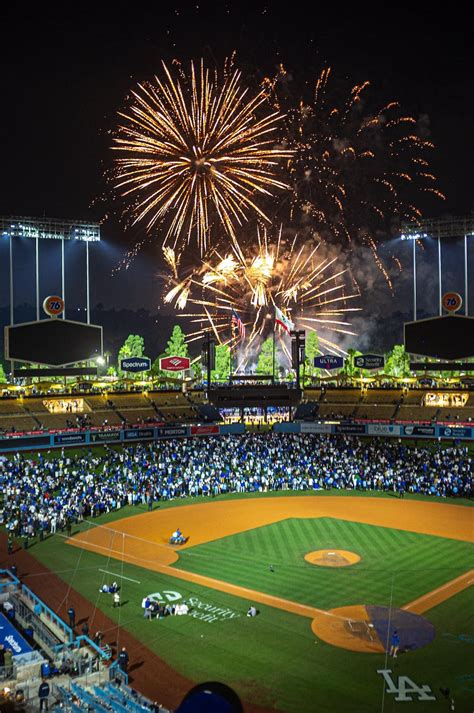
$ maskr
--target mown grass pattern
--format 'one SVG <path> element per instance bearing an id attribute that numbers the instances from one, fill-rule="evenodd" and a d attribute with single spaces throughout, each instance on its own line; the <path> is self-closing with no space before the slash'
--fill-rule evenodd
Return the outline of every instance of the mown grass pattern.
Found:
<path id="1" fill-rule="evenodd" d="M 203 574 L 302 603 L 326 609 L 353 604 L 371 604 L 401 606 L 463 573 L 473 564 L 473 550 L 471 544 L 447 539 L 329 518 L 307 519 L 290 518 L 286 520 L 181 551 L 176 567 Z M 362 557 L 357 565 L 339 568 L 325 568 L 306 563 L 304 554 L 313 550 L 334 548 L 353 551 Z"/>

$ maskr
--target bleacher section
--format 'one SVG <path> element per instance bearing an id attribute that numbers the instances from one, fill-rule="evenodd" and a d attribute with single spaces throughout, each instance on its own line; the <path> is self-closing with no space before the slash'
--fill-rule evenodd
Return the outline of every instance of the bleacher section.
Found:
<path id="1" fill-rule="evenodd" d="M 300 404 L 296 409 L 294 416 L 294 420 L 303 420 L 307 419 L 309 420 L 314 419 L 318 412 L 318 403 L 314 401 L 308 401 L 308 402 Z"/>
<path id="2" fill-rule="evenodd" d="M 156 705 L 152 709 L 152 702 L 144 697 L 128 686 L 123 684 L 119 686 L 111 682 L 105 684 L 86 687 L 72 682 L 69 690 L 66 686 L 56 686 L 56 692 L 61 704 L 61 710 L 72 713 L 82 713 L 86 710 L 90 713 L 142 713 L 146 710 L 155 710 L 161 713 L 168 713 L 167 709 Z"/>
<path id="3" fill-rule="evenodd" d="M 355 412 L 355 418 L 373 420 L 389 420 L 395 417 L 395 413 L 396 405 L 380 404 L 370 404 L 362 403 L 357 408 Z"/>
<path id="4" fill-rule="evenodd" d="M 470 421 L 474 421 L 474 407 L 473 405 L 462 408 L 453 408 L 439 409 L 439 413 L 437 417 L 437 421 L 447 422 L 464 421 L 462 422 Z M 471 397 L 469 404 L 473 402 Z"/>
<path id="5" fill-rule="evenodd" d="M 0 398 L 0 432 L 50 430 L 62 430 L 77 426 L 77 417 L 84 420 L 82 424 L 90 427 L 117 426 L 135 426 L 152 423 L 196 423 L 215 420 L 209 411 L 207 419 L 202 407 L 208 408 L 205 393 L 201 390 L 185 392 L 174 390 L 159 390 L 151 392 L 111 392 L 107 394 L 89 394 L 81 396 L 84 400 L 84 413 L 50 413 L 44 404 L 45 398 L 52 399 L 61 395 L 34 396 Z M 438 407 L 422 405 L 427 389 L 375 388 L 360 389 L 352 388 L 307 388 L 304 392 L 304 400 L 295 416 L 296 420 L 313 418 L 325 420 L 352 419 L 386 421 L 436 421 L 449 423 L 474 421 L 474 394 L 470 394 L 465 407 Z M 305 413 L 300 412 L 304 405 Z"/>

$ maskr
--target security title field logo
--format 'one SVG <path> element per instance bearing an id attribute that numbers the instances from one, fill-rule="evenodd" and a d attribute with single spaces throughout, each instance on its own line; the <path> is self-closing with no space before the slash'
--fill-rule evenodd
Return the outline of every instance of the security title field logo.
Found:
<path id="1" fill-rule="evenodd" d="M 170 590 L 163 590 L 163 593 L 157 592 L 147 595 L 150 600 L 161 603 L 165 602 L 174 603 L 186 601 L 189 608 L 189 617 L 211 624 L 212 623 L 232 620 L 240 617 L 241 614 L 227 607 L 222 607 L 202 601 L 197 597 L 193 596 L 189 597 L 184 600 L 182 594 L 178 592 Z M 142 607 L 145 607 L 145 597 L 142 602 Z"/>

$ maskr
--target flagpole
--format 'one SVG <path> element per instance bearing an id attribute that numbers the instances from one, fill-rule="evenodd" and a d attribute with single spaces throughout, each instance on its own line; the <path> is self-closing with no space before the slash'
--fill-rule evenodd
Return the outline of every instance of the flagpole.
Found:
<path id="1" fill-rule="evenodd" d="M 232 351 L 233 347 L 233 337 L 232 318 L 232 314 L 230 314 L 230 335 L 229 358 L 229 382 L 231 386 L 232 384 L 233 366 L 233 355 Z"/>
<path id="2" fill-rule="evenodd" d="M 274 323 L 273 338 L 273 344 L 272 365 L 272 383 L 275 383 L 275 354 L 276 350 L 275 337 L 275 325 Z"/>

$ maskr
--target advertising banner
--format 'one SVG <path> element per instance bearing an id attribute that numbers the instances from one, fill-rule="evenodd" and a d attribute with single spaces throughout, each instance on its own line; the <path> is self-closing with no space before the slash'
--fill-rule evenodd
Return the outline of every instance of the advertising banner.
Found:
<path id="1" fill-rule="evenodd" d="M 129 429 L 124 431 L 124 440 L 134 440 L 145 439 L 154 437 L 154 428 L 140 428 L 138 429 Z"/>
<path id="2" fill-rule="evenodd" d="M 370 435 L 401 436 L 401 425 L 383 424 L 369 424 L 367 427 L 367 434 Z"/>
<path id="3" fill-rule="evenodd" d="M 53 437 L 53 441 L 54 445 L 62 444 L 66 445 L 77 444 L 85 443 L 86 439 L 86 433 L 63 433 L 61 434 L 55 434 Z"/>
<path id="4" fill-rule="evenodd" d="M 90 443 L 105 442 L 115 440 L 120 440 L 120 430 L 108 430 L 106 431 L 94 431 L 90 433 Z"/>
<path id="5" fill-rule="evenodd" d="M 172 356 L 168 356 L 170 357 L 161 358 L 159 363 L 160 365 L 160 369 L 168 371 L 182 371 L 190 369 L 190 360 L 188 357 Z"/>
<path id="6" fill-rule="evenodd" d="M 354 364 L 357 368 L 361 368 L 371 370 L 376 369 L 380 369 L 384 367 L 385 360 L 383 355 L 365 354 L 366 355 L 354 356 Z"/>
<path id="7" fill-rule="evenodd" d="M 335 427 L 335 433 L 340 434 L 347 434 L 362 435 L 366 433 L 366 426 L 362 424 L 337 424 Z"/>
<path id="8" fill-rule="evenodd" d="M 12 625 L 6 616 L 2 613 L 0 613 L 0 644 L 2 644 L 5 649 L 11 649 L 13 656 L 20 654 L 28 653 L 32 651 L 32 648 Z"/>
<path id="9" fill-rule="evenodd" d="M 18 436 L 18 437 L 7 435 L 9 436 L 0 438 L 0 450 L 7 448 L 23 448 L 30 447 L 32 448 L 48 446 L 50 445 L 51 440 L 49 435 L 39 436 Z"/>
<path id="10" fill-rule="evenodd" d="M 149 371 L 151 367 L 151 362 L 150 358 L 146 357 L 131 357 L 127 358 L 121 359 L 120 363 L 120 367 L 122 371 L 134 372 L 138 372 Z"/>
<path id="11" fill-rule="evenodd" d="M 404 435 L 409 436 L 435 436 L 435 428 L 436 427 L 432 426 L 408 425 L 403 427 Z"/>
<path id="12" fill-rule="evenodd" d="M 447 426 L 438 428 L 438 433 L 440 437 L 457 438 L 470 438 L 473 434 L 473 429 L 469 427 Z"/>
<path id="13" fill-rule="evenodd" d="M 204 426 L 191 426 L 190 431 L 190 435 L 194 436 L 195 435 L 219 435 L 220 430 L 218 425 L 206 425 Z"/>
<path id="14" fill-rule="evenodd" d="M 341 356 L 327 355 L 322 355 L 314 358 L 314 366 L 317 368 L 321 368 L 327 370 L 335 369 L 339 369 L 343 367 L 344 360 Z"/>
<path id="15" fill-rule="evenodd" d="M 327 434 L 332 432 L 332 428 L 331 424 L 320 423 L 308 422 L 302 422 L 300 425 L 300 433 L 317 433 L 321 434 L 325 433 Z"/>
<path id="16" fill-rule="evenodd" d="M 184 437 L 188 435 L 188 428 L 184 426 L 170 426 L 166 427 L 160 427 L 156 429 L 157 437 L 169 438 L 178 437 Z"/>

